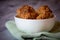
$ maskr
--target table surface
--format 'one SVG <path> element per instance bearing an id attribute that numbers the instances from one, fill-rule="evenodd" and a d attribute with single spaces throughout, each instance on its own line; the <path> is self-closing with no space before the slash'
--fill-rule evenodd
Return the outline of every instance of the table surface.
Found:
<path id="1" fill-rule="evenodd" d="M 22 5 L 26 4 L 31 5 L 36 9 L 38 7 L 42 5 L 48 5 L 51 9 L 53 12 L 53 14 L 57 15 L 56 16 L 56 20 L 59 21 L 60 21 L 60 1 L 58 0 L 59 1 L 55 0 L 51 1 L 53 0 L 34 0 L 36 1 L 28 0 L 24 1 L 26 0 L 7 0 L 5 1 L 0 1 L 0 40 L 18 40 L 14 38 L 9 32 L 6 28 L 5 25 L 6 22 L 10 20 L 14 20 L 14 17 L 16 13 L 16 9 Z M 60 27 L 59 26 L 59 28 L 60 28 Z"/>

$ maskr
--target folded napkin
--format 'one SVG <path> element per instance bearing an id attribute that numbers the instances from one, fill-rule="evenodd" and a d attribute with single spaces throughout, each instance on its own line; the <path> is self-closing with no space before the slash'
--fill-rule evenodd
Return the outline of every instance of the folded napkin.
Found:
<path id="1" fill-rule="evenodd" d="M 8 21 L 8 23 L 7 21 L 5 25 L 8 30 L 13 36 L 19 40 L 60 40 L 60 31 L 59 33 L 55 33 L 43 32 L 31 34 L 28 34 L 19 30 L 16 26 L 15 22 L 13 21 Z"/>

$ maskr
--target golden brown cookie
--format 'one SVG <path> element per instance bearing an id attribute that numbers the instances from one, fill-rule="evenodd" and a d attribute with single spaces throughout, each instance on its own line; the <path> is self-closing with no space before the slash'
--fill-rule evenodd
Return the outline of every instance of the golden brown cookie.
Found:
<path id="1" fill-rule="evenodd" d="M 39 9 L 37 11 L 39 15 L 39 16 L 36 17 L 36 19 L 46 19 L 54 17 L 53 16 L 52 12 L 48 6 L 46 5 L 39 7 Z"/>
<path id="2" fill-rule="evenodd" d="M 17 9 L 17 17 L 27 19 L 35 19 L 38 15 L 32 7 L 27 5 L 22 6 L 21 8 Z"/>
<path id="3" fill-rule="evenodd" d="M 37 11 L 39 14 L 44 13 L 51 12 L 52 13 L 51 9 L 46 5 L 42 6 L 37 9 Z"/>

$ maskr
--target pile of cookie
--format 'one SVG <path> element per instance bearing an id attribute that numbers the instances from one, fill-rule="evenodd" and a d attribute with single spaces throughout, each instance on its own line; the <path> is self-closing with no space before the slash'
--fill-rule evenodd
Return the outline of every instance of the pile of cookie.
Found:
<path id="1" fill-rule="evenodd" d="M 23 5 L 22 7 L 18 8 L 16 12 L 17 12 L 16 17 L 26 19 L 46 19 L 54 17 L 54 16 L 50 8 L 46 5 L 41 6 L 37 9 L 36 10 L 32 7 L 28 5 Z"/>

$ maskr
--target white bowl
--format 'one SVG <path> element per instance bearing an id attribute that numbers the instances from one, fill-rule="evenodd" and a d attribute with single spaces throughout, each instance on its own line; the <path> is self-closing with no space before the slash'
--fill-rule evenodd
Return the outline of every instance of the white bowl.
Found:
<path id="1" fill-rule="evenodd" d="M 16 17 L 14 17 L 16 25 L 18 29 L 27 33 L 33 33 L 44 32 L 42 31 L 46 32 L 44 31 L 50 31 L 54 25 L 55 23 L 55 17 L 47 19 L 38 19 L 40 20 L 34 19 L 24 19 Z"/>

